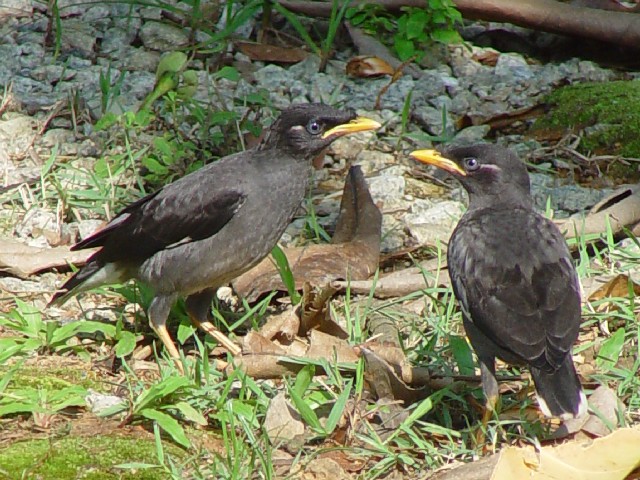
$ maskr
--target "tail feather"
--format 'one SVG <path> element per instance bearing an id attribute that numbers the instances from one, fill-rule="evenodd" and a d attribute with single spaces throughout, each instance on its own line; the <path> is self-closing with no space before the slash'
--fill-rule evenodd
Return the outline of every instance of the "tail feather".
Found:
<path id="1" fill-rule="evenodd" d="M 542 412 L 548 417 L 559 417 L 564 419 L 577 418 L 586 413 L 587 409 L 587 401 L 575 369 L 571 356 L 568 354 L 559 369 L 552 372 L 549 372 L 535 368 L 531 368 L 531 373 L 535 384 L 537 396 Z"/>
<path id="2" fill-rule="evenodd" d="M 54 295 L 47 306 L 57 305 L 61 305 L 69 299 L 77 294 L 104 284 L 122 282 L 125 278 L 125 271 L 113 263 L 104 264 L 95 260 L 89 262 L 64 283 Z"/>

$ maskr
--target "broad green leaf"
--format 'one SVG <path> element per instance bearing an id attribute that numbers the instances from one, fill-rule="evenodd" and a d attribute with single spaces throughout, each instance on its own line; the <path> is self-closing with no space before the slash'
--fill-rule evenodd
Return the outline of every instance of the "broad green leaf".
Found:
<path id="1" fill-rule="evenodd" d="M 342 416 L 347 402 L 351 393 L 352 385 L 353 381 L 349 379 L 340 395 L 338 397 L 332 408 L 328 418 L 325 425 L 325 429 L 328 434 L 332 434 L 334 430 L 338 424 Z"/>
<path id="2" fill-rule="evenodd" d="M 312 428 L 318 432 L 324 434 L 325 431 L 320 422 L 316 414 L 300 395 L 292 388 L 290 388 L 289 392 L 294 405 L 304 421 Z"/>
<path id="3" fill-rule="evenodd" d="M 454 29 L 435 29 L 431 34 L 431 38 L 436 41 L 447 44 L 452 43 L 462 43 L 462 38 L 458 32 Z"/>
<path id="4" fill-rule="evenodd" d="M 233 82 L 238 82 L 241 78 L 240 74 L 236 68 L 229 66 L 223 66 L 219 71 L 215 73 L 214 78 L 223 78 Z"/>
<path id="5" fill-rule="evenodd" d="M 309 386 L 315 373 L 315 366 L 311 364 L 307 364 L 300 370 L 296 376 L 295 382 L 292 388 L 299 396 L 303 396 L 305 392 Z"/>
<path id="6" fill-rule="evenodd" d="M 147 408 L 138 413 L 146 418 L 157 422 L 158 426 L 168 434 L 169 434 L 174 441 L 186 448 L 190 448 L 191 445 L 189 439 L 187 438 L 183 429 L 177 420 L 165 413 L 154 409 Z"/>
<path id="7" fill-rule="evenodd" d="M 295 287 L 295 281 L 287 257 L 281 248 L 277 244 L 272 250 L 271 254 L 276 264 L 277 269 L 282 280 L 287 289 L 289 295 L 293 304 L 296 305 L 300 302 L 301 298 Z"/>
<path id="8" fill-rule="evenodd" d="M 198 411 L 192 406 L 186 402 L 182 401 L 172 406 L 171 408 L 175 408 L 180 411 L 185 418 L 192 422 L 205 427 L 208 423 L 205 417 Z"/>
<path id="9" fill-rule="evenodd" d="M 420 38 L 424 33 L 425 27 L 428 23 L 428 17 L 427 13 L 423 10 L 419 10 L 411 13 L 407 19 L 406 28 L 406 35 L 407 39 L 411 40 Z"/>
<path id="10" fill-rule="evenodd" d="M 596 360 L 596 365 L 600 370 L 607 371 L 613 368 L 616 364 L 624 346 L 625 336 L 625 328 L 620 328 L 613 333 L 606 341 L 604 341 L 598 352 Z"/>
<path id="11" fill-rule="evenodd" d="M 123 357 L 128 355 L 132 353 L 136 346 L 136 336 L 132 332 L 124 331 L 120 333 L 120 338 L 115 346 L 114 352 L 117 357 Z"/>
<path id="12" fill-rule="evenodd" d="M 177 334 L 177 339 L 180 344 L 184 344 L 196 331 L 196 329 L 193 325 L 188 318 L 183 318 L 180 323 L 178 327 Z"/>
<path id="13" fill-rule="evenodd" d="M 181 377 L 167 377 L 160 382 L 154 385 L 142 393 L 134 405 L 134 413 L 138 413 L 152 403 L 156 402 L 180 389 L 191 384 L 190 380 L 185 377 L 179 376 Z"/>
<path id="14" fill-rule="evenodd" d="M 449 335 L 449 343 L 460 374 L 463 375 L 475 375 L 475 364 L 473 358 L 472 351 L 468 343 L 464 337 L 453 335 Z"/>
<path id="15" fill-rule="evenodd" d="M 174 51 L 162 57 L 159 62 L 156 72 L 156 79 L 160 79 L 165 73 L 175 73 L 181 71 L 187 63 L 188 59 L 187 55 L 185 53 L 178 51 Z"/>

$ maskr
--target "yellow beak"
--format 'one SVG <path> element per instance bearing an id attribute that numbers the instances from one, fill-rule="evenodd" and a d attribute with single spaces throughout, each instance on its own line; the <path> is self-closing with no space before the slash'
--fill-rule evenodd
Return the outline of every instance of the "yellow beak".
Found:
<path id="1" fill-rule="evenodd" d="M 342 124 L 330 129 L 323 134 L 321 138 L 325 139 L 331 136 L 342 136 L 348 134 L 365 131 L 375 130 L 381 127 L 379 122 L 363 117 L 358 117 L 348 123 Z"/>
<path id="2" fill-rule="evenodd" d="M 454 174 L 464 176 L 466 176 L 466 172 L 455 162 L 444 157 L 443 157 L 441 153 L 435 150 L 417 150 L 410 153 L 410 156 L 423 163 L 430 164 Z"/>

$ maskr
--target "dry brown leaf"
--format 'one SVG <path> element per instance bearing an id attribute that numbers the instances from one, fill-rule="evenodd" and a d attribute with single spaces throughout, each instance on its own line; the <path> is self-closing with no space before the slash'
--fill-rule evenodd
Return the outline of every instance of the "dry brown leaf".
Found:
<path id="1" fill-rule="evenodd" d="M 288 442 L 304 435 L 305 430 L 304 423 L 301 421 L 300 416 L 289 404 L 285 397 L 285 392 L 279 392 L 270 402 L 265 417 L 264 424 L 264 428 L 272 445 L 281 444 L 283 441 Z"/>
<path id="2" fill-rule="evenodd" d="M 310 333 L 310 341 L 307 356 L 311 358 L 322 359 L 326 359 L 332 362 L 343 363 L 356 363 L 358 360 L 358 356 L 354 349 L 346 340 L 338 338 L 313 329 Z"/>
<path id="3" fill-rule="evenodd" d="M 606 437 L 597 439 L 587 445 L 582 442 L 569 442 L 559 446 L 545 446 L 536 451 L 532 446 L 519 448 L 515 447 L 508 447 L 501 452 L 499 460 L 491 477 L 492 480 L 508 480 L 519 479 L 542 480 L 622 480 L 635 468 L 640 464 L 640 428 L 625 428 L 614 432 Z"/>
<path id="4" fill-rule="evenodd" d="M 63 267 L 68 267 L 69 263 L 79 266 L 84 264 L 89 256 L 95 252 L 95 249 L 78 251 L 71 251 L 68 247 L 42 248 L 29 246 L 17 241 L 6 239 L 0 239 L 0 271 L 14 275 L 21 278 L 26 278 L 38 272 L 52 268 Z"/>
<path id="5" fill-rule="evenodd" d="M 590 409 L 598 413 L 596 414 L 590 413 L 586 422 L 582 427 L 582 430 L 594 436 L 601 437 L 606 436 L 612 432 L 608 425 L 616 428 L 618 422 L 618 418 L 624 417 L 624 405 L 616 395 L 614 391 L 603 385 L 597 388 L 589 397 L 589 403 Z"/>
<path id="6" fill-rule="evenodd" d="M 297 63 L 307 58 L 308 52 L 299 48 L 293 48 L 250 42 L 239 41 L 234 44 L 242 53 L 248 56 L 251 60 L 258 61 L 281 63 Z"/>
<path id="7" fill-rule="evenodd" d="M 260 332 L 263 337 L 271 340 L 277 337 L 283 337 L 287 340 L 291 340 L 298 334 L 300 326 L 300 320 L 294 309 L 290 307 L 280 314 L 270 316 L 266 323 L 260 330 Z"/>
<path id="8" fill-rule="evenodd" d="M 379 399 L 403 400 L 405 406 L 412 404 L 425 398 L 432 392 L 427 386 L 419 389 L 411 388 L 398 377 L 393 367 L 386 362 L 377 354 L 370 349 L 365 347 L 359 347 L 365 360 L 365 377 Z"/>
<path id="9" fill-rule="evenodd" d="M 351 76 L 361 78 L 375 78 L 386 75 L 394 75 L 394 68 L 381 58 L 374 56 L 357 56 L 350 59 L 346 66 L 346 73 Z"/>
<path id="10" fill-rule="evenodd" d="M 629 276 L 625 274 L 618 274 L 599 287 L 588 296 L 588 301 L 596 301 L 605 298 L 612 298 L 621 297 L 625 298 L 629 296 L 630 281 L 634 292 L 636 296 L 640 295 L 640 286 L 631 280 Z"/>
<path id="11" fill-rule="evenodd" d="M 496 65 L 501 53 L 491 48 L 487 48 L 476 51 L 472 56 L 472 59 L 484 65 L 492 67 Z"/>
<path id="12" fill-rule="evenodd" d="M 243 338 L 242 349 L 243 354 L 262 354 L 285 355 L 286 351 L 280 346 L 276 344 L 269 339 L 257 332 L 252 330 L 247 333 Z"/>
<path id="13" fill-rule="evenodd" d="M 233 363 L 225 370 L 229 374 L 236 369 L 241 369 L 248 375 L 255 378 L 279 378 L 286 374 L 296 373 L 304 366 L 299 363 L 289 361 L 284 357 L 323 360 L 340 363 L 355 363 L 358 359 L 356 352 L 346 341 L 318 331 L 313 330 L 310 334 L 308 343 L 297 337 L 289 344 L 281 346 L 269 341 L 255 332 L 250 332 L 245 338 L 243 345 L 243 354 L 235 358 Z"/>

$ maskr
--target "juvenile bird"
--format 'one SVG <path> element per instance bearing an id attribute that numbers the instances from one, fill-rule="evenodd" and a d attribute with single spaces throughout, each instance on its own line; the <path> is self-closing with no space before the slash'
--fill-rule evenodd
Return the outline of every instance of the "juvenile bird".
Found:
<path id="1" fill-rule="evenodd" d="M 564 419 L 581 416 L 588 407 L 571 356 L 571 349 L 577 339 L 581 320 L 580 286 L 567 245 L 557 226 L 534 210 L 526 166 L 508 149 L 492 145 L 475 145 L 447 150 L 442 154 L 434 150 L 413 151 L 410 155 L 420 161 L 444 169 L 458 179 L 469 195 L 468 209 L 457 225 L 450 239 L 447 254 L 448 268 L 454 292 L 462 311 L 465 330 L 477 355 L 481 370 L 481 378 L 487 406 L 483 423 L 487 422 L 498 400 L 499 392 L 495 372 L 495 357 L 509 363 L 529 366 L 541 410 L 547 416 L 556 416 Z"/>
<path id="2" fill-rule="evenodd" d="M 105 284 L 120 283 L 132 278 L 151 286 L 155 294 L 147 313 L 150 324 L 174 360 L 178 360 L 180 355 L 167 330 L 166 323 L 170 309 L 179 296 L 186 296 L 186 308 L 193 324 L 211 334 L 234 355 L 241 350 L 207 320 L 215 290 L 252 267 L 268 255 L 289 224 L 304 198 L 310 179 L 312 159 L 339 137 L 351 133 L 378 129 L 380 124 L 370 119 L 358 117 L 352 109 L 342 110 L 321 104 L 302 104 L 286 109 L 269 128 L 260 143 L 252 149 L 225 157 L 194 172 L 129 205 L 101 230 L 73 246 L 72 250 L 101 247 L 76 274 L 71 277 L 52 298 L 50 304 L 62 303 L 75 294 Z"/>

